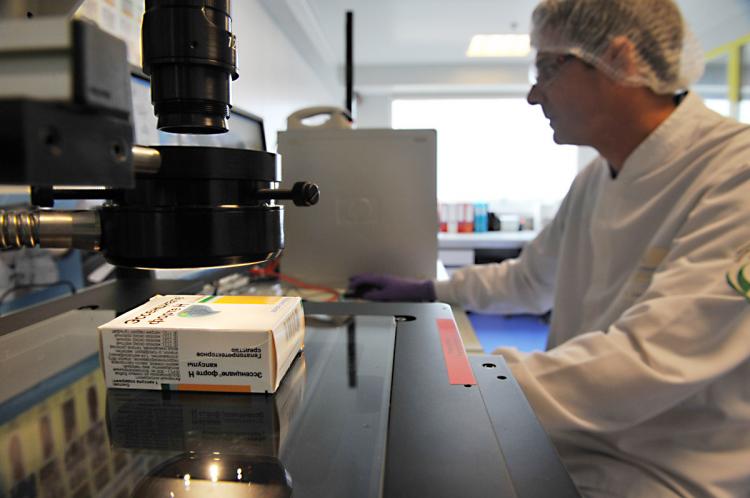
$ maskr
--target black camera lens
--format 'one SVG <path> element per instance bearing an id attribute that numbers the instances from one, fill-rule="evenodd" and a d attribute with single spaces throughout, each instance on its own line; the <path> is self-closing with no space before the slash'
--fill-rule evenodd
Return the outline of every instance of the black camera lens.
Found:
<path id="1" fill-rule="evenodd" d="M 238 77 L 236 65 L 236 38 L 231 32 L 230 0 L 146 0 L 142 31 L 143 71 L 151 77 L 151 94 L 159 130 L 175 133 L 209 134 L 226 132 L 230 106 L 230 80 Z"/>

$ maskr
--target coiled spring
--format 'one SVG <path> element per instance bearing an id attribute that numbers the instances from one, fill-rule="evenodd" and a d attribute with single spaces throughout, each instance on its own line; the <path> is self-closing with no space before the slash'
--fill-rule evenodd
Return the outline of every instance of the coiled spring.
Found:
<path id="1" fill-rule="evenodd" d="M 0 249 L 15 249 L 23 247 L 35 247 L 39 242 L 39 216 L 38 212 L 21 211 L 12 211 L 0 210 Z"/>

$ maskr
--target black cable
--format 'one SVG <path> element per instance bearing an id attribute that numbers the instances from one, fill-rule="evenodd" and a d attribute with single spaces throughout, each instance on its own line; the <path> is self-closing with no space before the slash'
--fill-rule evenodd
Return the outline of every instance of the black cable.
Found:
<path id="1" fill-rule="evenodd" d="M 19 285 L 9 289 L 0 294 L 0 305 L 14 292 L 21 290 L 31 289 L 38 288 L 47 288 L 61 285 L 65 285 L 69 287 L 71 294 L 77 293 L 75 285 L 71 281 L 67 280 L 59 280 L 59 281 L 47 284 L 29 284 Z"/>

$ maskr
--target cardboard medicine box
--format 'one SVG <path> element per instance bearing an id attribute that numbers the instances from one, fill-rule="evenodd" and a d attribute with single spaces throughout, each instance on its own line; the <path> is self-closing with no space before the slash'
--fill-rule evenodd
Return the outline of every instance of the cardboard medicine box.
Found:
<path id="1" fill-rule="evenodd" d="M 167 295 L 154 297 L 146 303 L 99 327 L 100 357 L 107 388 L 241 392 L 275 392 L 298 352 L 303 348 L 304 318 L 300 297 Z"/>

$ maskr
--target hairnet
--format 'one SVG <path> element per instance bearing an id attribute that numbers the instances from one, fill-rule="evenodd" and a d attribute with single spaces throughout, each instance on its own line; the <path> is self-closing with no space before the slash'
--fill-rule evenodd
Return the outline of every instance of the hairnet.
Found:
<path id="1" fill-rule="evenodd" d="M 531 41 L 537 51 L 574 55 L 603 71 L 614 80 L 629 85 L 649 87 L 658 94 L 672 94 L 687 88 L 701 77 L 704 67 L 703 54 L 697 41 L 687 28 L 678 8 L 672 0 L 543 0 L 533 11 Z M 612 42 L 617 39 L 628 40 L 633 46 L 634 64 L 627 65 L 627 58 L 612 56 Z"/>

